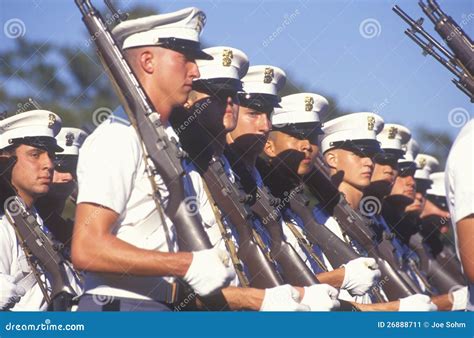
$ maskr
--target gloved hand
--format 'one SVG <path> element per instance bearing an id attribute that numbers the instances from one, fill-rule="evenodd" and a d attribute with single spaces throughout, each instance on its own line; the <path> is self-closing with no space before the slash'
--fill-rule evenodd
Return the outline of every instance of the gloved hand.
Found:
<path id="1" fill-rule="evenodd" d="M 305 292 L 301 303 L 309 306 L 311 311 L 331 311 L 340 307 L 340 303 L 337 298 L 339 291 L 335 288 L 329 285 L 325 284 L 318 284 L 308 287 L 304 287 Z"/>
<path id="2" fill-rule="evenodd" d="M 380 277 L 381 273 L 375 260 L 376 259 L 361 257 L 350 261 L 344 265 L 345 271 L 344 279 L 341 288 L 346 290 L 353 296 L 361 296 L 368 292 Z"/>
<path id="3" fill-rule="evenodd" d="M 200 251 L 193 252 L 193 259 L 190 266 L 183 279 L 189 284 L 198 295 L 202 296 L 206 296 L 227 285 L 232 281 L 235 276 L 235 272 L 230 262 L 230 258 L 226 252 L 218 249 L 209 249 Z"/>
<path id="4" fill-rule="evenodd" d="M 456 289 L 452 291 L 450 291 L 449 295 L 453 304 L 451 311 L 454 311 L 465 310 L 467 306 L 468 294 L 468 290 L 467 286 L 465 286 Z"/>
<path id="5" fill-rule="evenodd" d="M 401 312 L 406 311 L 437 311 L 437 306 L 431 302 L 430 296 L 420 294 L 416 294 L 411 296 L 400 299 L 400 303 L 399 310 L 397 310 Z"/>
<path id="6" fill-rule="evenodd" d="M 265 295 L 261 306 L 260 311 L 308 311 L 310 310 L 309 306 L 300 303 L 300 295 L 298 291 L 289 284 L 271 288 L 265 290 Z"/>
<path id="7" fill-rule="evenodd" d="M 0 310 L 5 310 L 9 308 L 19 301 L 22 296 L 27 292 L 23 287 L 14 284 L 14 279 L 12 276 L 0 273 Z"/>

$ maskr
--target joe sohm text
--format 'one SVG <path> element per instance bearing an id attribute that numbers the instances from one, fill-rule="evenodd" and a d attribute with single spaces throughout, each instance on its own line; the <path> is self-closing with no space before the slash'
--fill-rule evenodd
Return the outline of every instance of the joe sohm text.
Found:
<path id="1" fill-rule="evenodd" d="M 429 322 L 427 321 L 423 322 L 419 321 L 377 321 L 377 328 L 426 328 L 441 329 L 466 328 L 466 322 L 448 321 L 433 321 Z"/>

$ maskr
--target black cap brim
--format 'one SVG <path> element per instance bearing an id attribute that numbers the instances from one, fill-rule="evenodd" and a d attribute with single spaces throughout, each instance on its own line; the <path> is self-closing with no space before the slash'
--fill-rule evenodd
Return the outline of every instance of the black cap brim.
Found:
<path id="1" fill-rule="evenodd" d="M 360 139 L 358 140 L 354 140 L 336 141 L 330 143 L 330 149 L 337 148 L 346 150 L 369 157 L 373 157 L 377 154 L 384 152 L 380 147 L 380 143 L 376 140 L 370 139 Z"/>
<path id="2" fill-rule="evenodd" d="M 265 111 L 263 112 L 271 111 L 275 108 L 281 108 L 279 102 L 281 101 L 280 97 L 276 95 L 257 93 L 252 93 L 241 92 L 239 95 L 239 100 L 241 106 L 257 110 L 258 111 Z"/>
<path id="3" fill-rule="evenodd" d="M 10 140 L 10 144 L 22 144 L 27 145 L 38 148 L 57 153 L 63 152 L 65 150 L 58 145 L 56 140 L 54 137 L 42 136 L 38 136 L 36 137 L 29 137 L 17 138 Z"/>
<path id="4" fill-rule="evenodd" d="M 158 41 L 158 46 L 176 51 L 181 53 L 187 56 L 192 59 L 213 60 L 213 57 L 202 50 L 199 42 L 184 39 L 174 38 L 160 38 Z"/>

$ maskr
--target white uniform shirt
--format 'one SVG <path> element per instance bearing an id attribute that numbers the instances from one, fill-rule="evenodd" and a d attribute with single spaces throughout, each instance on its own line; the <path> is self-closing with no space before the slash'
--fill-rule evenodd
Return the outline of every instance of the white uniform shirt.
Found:
<path id="1" fill-rule="evenodd" d="M 152 186 L 147 174 L 141 143 L 135 130 L 128 121 L 118 118 L 112 117 L 102 123 L 86 140 L 80 150 L 77 171 L 79 189 L 77 203 L 95 203 L 106 207 L 116 212 L 119 216 L 112 232 L 120 239 L 139 248 L 167 252 L 174 252 L 178 251 L 175 229 L 171 221 L 164 215 L 166 224 L 163 223 L 152 196 Z M 157 299 L 161 291 L 159 286 L 174 280 L 170 277 L 123 276 L 115 274 L 88 272 L 86 276 L 86 293 L 149 300 Z M 166 205 L 169 193 L 161 178 L 157 175 L 155 181 L 160 192 L 163 209 Z M 179 139 L 169 126 L 166 131 L 169 135 Z"/>
<path id="2" fill-rule="evenodd" d="M 0 273 L 12 276 L 17 284 L 20 281 L 31 272 L 31 270 L 26 259 L 25 254 L 17 238 L 14 227 L 8 220 L 6 216 L 2 215 L 0 219 Z M 30 277 L 33 282 L 31 283 L 32 287 L 25 286 L 26 292 L 24 296 L 9 310 L 16 311 L 45 311 L 47 307 L 47 303 L 39 286 L 32 275 Z M 82 287 L 79 280 L 69 265 L 64 265 L 69 278 L 69 285 L 78 295 L 82 295 Z M 51 285 L 50 281 L 42 271 L 40 271 L 40 277 L 42 281 L 46 283 L 46 288 L 49 295 L 51 292 Z M 45 232 L 47 231 L 39 214 L 35 213 L 37 221 Z"/>
<path id="3" fill-rule="evenodd" d="M 474 214 L 474 159 L 473 155 L 474 139 L 474 120 L 471 119 L 462 129 L 455 141 L 452 147 L 447 161 L 445 173 L 445 184 L 448 204 L 455 236 L 457 254 L 459 258 L 459 252 L 456 226 L 457 222 L 470 215 Z M 467 306 L 467 310 L 474 311 L 474 284 L 469 284 L 469 301 Z"/>

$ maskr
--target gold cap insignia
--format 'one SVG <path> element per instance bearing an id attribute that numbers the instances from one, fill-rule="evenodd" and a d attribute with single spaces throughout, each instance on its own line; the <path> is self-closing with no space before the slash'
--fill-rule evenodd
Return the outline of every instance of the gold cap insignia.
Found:
<path id="1" fill-rule="evenodd" d="M 72 146 L 75 138 L 74 134 L 72 132 L 68 132 L 66 135 L 66 146 Z"/>
<path id="2" fill-rule="evenodd" d="M 375 117 L 371 116 L 368 116 L 367 121 L 368 119 L 368 130 L 373 130 L 375 126 Z"/>
<path id="3" fill-rule="evenodd" d="M 233 57 L 233 52 L 232 50 L 224 49 L 223 52 L 222 58 L 222 63 L 224 67 L 230 67 Z"/>
<path id="4" fill-rule="evenodd" d="M 311 111 L 313 110 L 314 102 L 314 98 L 310 96 L 306 96 L 305 99 L 305 111 Z"/>
<path id="5" fill-rule="evenodd" d="M 264 78 L 263 82 L 266 83 L 271 83 L 274 77 L 274 69 L 270 67 L 266 67 L 264 71 Z"/>
<path id="6" fill-rule="evenodd" d="M 394 139 L 396 136 L 398 132 L 398 128 L 397 128 L 393 126 L 389 128 L 388 133 L 388 139 Z"/>
<path id="7" fill-rule="evenodd" d="M 422 157 L 423 158 L 420 158 L 418 162 L 421 169 L 423 169 L 426 164 L 427 163 L 426 158 Z"/>
<path id="8" fill-rule="evenodd" d="M 197 21 L 195 29 L 198 33 L 201 33 L 204 27 L 206 21 L 206 17 L 204 13 L 199 13 L 197 17 Z"/>
<path id="9" fill-rule="evenodd" d="M 51 128 L 51 130 L 56 122 L 56 116 L 53 114 L 49 114 L 49 117 L 48 128 Z"/>

